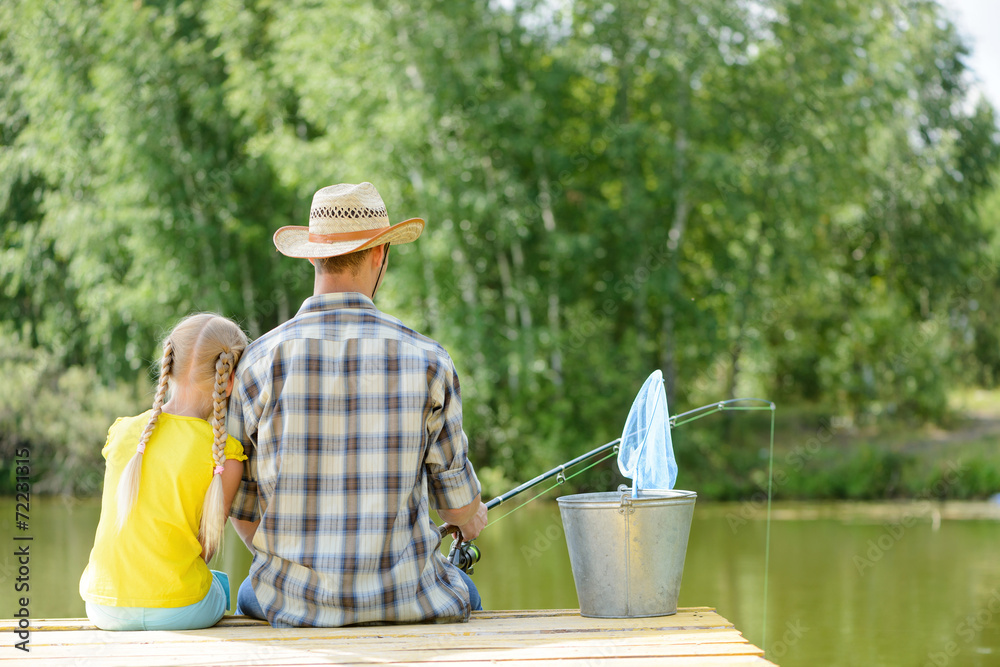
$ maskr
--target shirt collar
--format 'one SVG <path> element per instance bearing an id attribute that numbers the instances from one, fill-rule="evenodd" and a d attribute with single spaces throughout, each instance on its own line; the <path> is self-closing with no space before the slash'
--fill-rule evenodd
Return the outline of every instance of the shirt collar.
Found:
<path id="1" fill-rule="evenodd" d="M 297 316 L 312 313 L 347 308 L 357 308 L 378 311 L 371 298 L 357 292 L 334 292 L 310 297 L 305 300 L 298 311 Z"/>

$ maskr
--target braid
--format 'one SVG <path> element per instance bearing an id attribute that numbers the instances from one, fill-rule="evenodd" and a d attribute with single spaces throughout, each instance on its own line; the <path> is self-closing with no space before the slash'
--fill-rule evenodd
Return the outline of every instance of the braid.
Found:
<path id="1" fill-rule="evenodd" d="M 213 455 L 216 465 L 222 465 L 224 461 L 224 449 L 227 437 L 225 422 L 227 403 L 226 391 L 230 374 L 235 364 L 234 359 L 235 355 L 231 352 L 227 351 L 220 354 L 216 364 L 216 375 L 213 396 L 213 407 L 212 422 L 214 438 Z"/>
<path id="2" fill-rule="evenodd" d="M 153 404 L 151 416 L 140 438 L 137 448 L 141 454 L 145 448 L 161 413 L 165 399 L 168 386 L 168 379 L 172 370 L 174 358 L 172 341 L 168 339 L 164 345 L 164 353 L 161 363 L 160 378 Z"/>
<path id="3" fill-rule="evenodd" d="M 162 410 L 174 361 L 173 346 L 172 341 L 168 338 L 164 344 L 159 380 L 152 408 L 152 412 L 137 445 L 137 450 L 130 460 L 122 474 L 117 490 L 117 527 L 119 531 L 123 528 L 129 517 L 137 499 L 141 475 L 142 457 Z"/>
<path id="4" fill-rule="evenodd" d="M 202 514 L 198 541 L 202 544 L 206 561 L 210 559 L 220 544 L 225 523 L 226 511 L 224 504 L 221 476 L 225 460 L 225 447 L 228 437 L 225 422 L 228 398 L 226 392 L 230 376 L 238 360 L 239 352 L 226 350 L 218 356 L 215 366 L 216 371 L 213 395 L 213 409 L 211 420 L 214 438 L 212 452 L 214 464 L 213 477 L 206 494 Z"/>

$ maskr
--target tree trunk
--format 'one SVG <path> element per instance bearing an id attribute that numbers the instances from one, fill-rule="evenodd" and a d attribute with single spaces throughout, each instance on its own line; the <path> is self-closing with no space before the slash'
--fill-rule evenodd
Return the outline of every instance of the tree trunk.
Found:
<path id="1" fill-rule="evenodd" d="M 505 253 L 501 249 L 497 254 L 497 264 L 499 273 L 504 304 L 505 321 L 507 328 L 507 337 L 512 341 L 516 341 L 518 337 L 517 318 L 512 277 L 509 262 Z M 519 387 L 519 376 L 517 367 L 512 361 L 508 359 L 508 381 L 512 392 L 516 393 Z"/>
<path id="2" fill-rule="evenodd" d="M 251 339 L 256 339 L 262 334 L 258 314 L 253 280 L 248 258 L 246 252 L 238 252 L 241 273 L 242 291 L 242 295 L 244 303 L 244 311 L 247 315 L 247 328 Z"/>
<path id="3" fill-rule="evenodd" d="M 562 396 L 563 377 L 562 372 L 563 362 L 560 342 L 561 332 L 559 286 L 557 257 L 552 256 L 550 243 L 550 254 L 548 284 L 547 322 L 552 342 L 552 350 L 550 356 L 550 365 L 552 372 L 552 381 L 556 385 L 558 394 Z M 550 185 L 545 170 L 541 148 L 536 146 L 533 152 L 535 163 L 540 175 L 538 180 L 539 202 L 543 224 L 546 231 L 549 235 L 554 235 L 557 228 L 552 206 Z"/>

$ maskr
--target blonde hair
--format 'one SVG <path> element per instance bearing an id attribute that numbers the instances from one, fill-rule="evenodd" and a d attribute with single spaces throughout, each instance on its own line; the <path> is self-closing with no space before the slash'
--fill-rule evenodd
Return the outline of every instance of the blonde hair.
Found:
<path id="1" fill-rule="evenodd" d="M 143 454 L 159 418 L 168 389 L 178 382 L 193 386 L 212 387 L 212 406 L 205 409 L 213 430 L 213 475 L 205 497 L 198 538 L 209 561 L 221 542 L 226 513 L 221 477 L 225 459 L 225 447 L 228 435 L 225 425 L 228 382 L 248 341 L 246 335 L 235 322 L 215 314 L 202 313 L 189 316 L 179 322 L 164 341 L 159 380 L 150 417 L 137 445 L 137 450 L 125 468 L 117 489 L 117 527 L 120 531 L 129 518 L 138 496 Z"/>

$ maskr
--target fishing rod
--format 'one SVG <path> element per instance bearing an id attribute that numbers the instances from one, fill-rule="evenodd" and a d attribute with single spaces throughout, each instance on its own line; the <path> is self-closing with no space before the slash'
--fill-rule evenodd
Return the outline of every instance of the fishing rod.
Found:
<path id="1" fill-rule="evenodd" d="M 559 484 L 566 480 L 564 473 L 568 469 L 619 445 L 622 438 L 618 438 L 554 468 L 489 501 L 485 504 L 488 511 L 519 494 L 555 476 Z M 465 541 L 457 537 L 452 544 L 448 556 L 448 560 L 467 573 L 472 573 L 474 565 L 481 559 L 481 550 L 470 541 Z M 445 524 L 438 528 L 441 536 L 451 533 L 458 533 L 458 526 Z"/>
<path id="2" fill-rule="evenodd" d="M 621 437 L 612 441 L 538 476 L 503 494 L 492 499 L 486 503 L 487 511 L 499 505 L 513 497 L 525 491 L 554 476 L 559 476 L 563 474 L 565 470 L 618 445 L 621 441 Z"/>
<path id="3" fill-rule="evenodd" d="M 565 471 L 574 466 L 613 448 L 616 450 L 622 439 L 618 438 L 554 468 L 487 502 L 485 507 L 490 510 L 517 495 L 553 477 L 557 477 L 557 485 L 562 483 L 567 479 L 564 475 Z M 668 423 L 671 430 L 681 425 L 727 409 L 736 410 L 748 410 L 775 409 L 774 402 L 756 398 L 735 398 L 709 404 L 669 417 Z M 481 559 L 481 550 L 470 541 L 462 540 L 457 526 L 445 524 L 439 527 L 440 537 L 450 533 L 456 533 L 456 538 L 449 549 L 448 560 L 465 572 L 471 574 L 475 565 Z M 753 407 L 729 407 L 739 403 L 747 402 L 763 403 L 767 406 Z"/>

